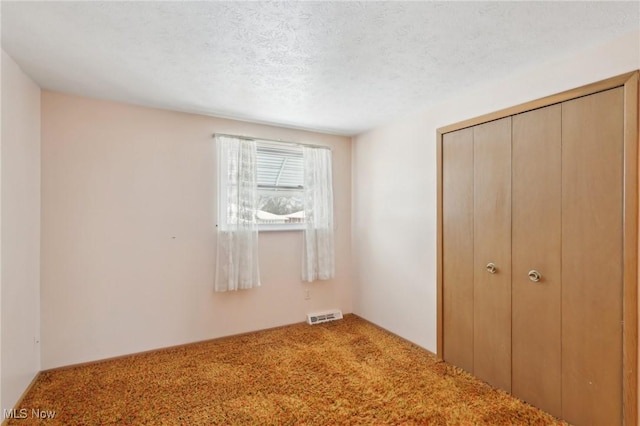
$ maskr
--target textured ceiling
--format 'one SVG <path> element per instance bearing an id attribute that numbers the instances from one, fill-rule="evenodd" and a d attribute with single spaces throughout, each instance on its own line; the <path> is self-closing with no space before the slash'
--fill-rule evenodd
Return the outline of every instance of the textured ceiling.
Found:
<path id="1" fill-rule="evenodd" d="M 43 88 L 81 95 L 170 109 L 352 135 L 382 124 L 402 112 L 425 107 L 467 88 L 568 53 L 597 44 L 640 27 L 640 2 L 212 2 L 2 2 L 2 48 Z"/>

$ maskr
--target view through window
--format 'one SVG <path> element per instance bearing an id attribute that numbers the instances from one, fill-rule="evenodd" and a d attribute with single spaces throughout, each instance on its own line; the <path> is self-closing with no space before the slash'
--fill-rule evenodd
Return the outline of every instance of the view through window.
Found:
<path id="1" fill-rule="evenodd" d="M 264 229 L 271 227 L 286 227 L 297 228 L 305 222 L 304 211 L 304 165 L 302 149 L 298 146 L 282 143 L 261 141 L 257 140 L 257 166 L 258 208 L 256 214 L 257 223 Z"/>

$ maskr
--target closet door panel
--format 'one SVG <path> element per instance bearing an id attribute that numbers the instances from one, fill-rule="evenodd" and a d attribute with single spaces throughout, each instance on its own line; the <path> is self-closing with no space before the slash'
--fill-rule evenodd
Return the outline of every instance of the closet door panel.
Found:
<path id="1" fill-rule="evenodd" d="M 495 386 L 510 392 L 511 388 L 511 117 L 502 119 L 480 125 L 474 127 L 474 319 L 474 374 L 481 379 Z M 487 269 L 488 264 L 495 264 L 496 272 L 491 274 Z"/>
<path id="2" fill-rule="evenodd" d="M 622 261 L 623 145 L 623 88 L 617 88 L 562 103 L 562 361 L 562 416 L 571 423 L 608 425 L 621 424 L 622 406 Z"/>
<path id="3" fill-rule="evenodd" d="M 443 135 L 442 159 L 443 205 L 443 319 L 444 324 L 443 355 L 444 360 L 469 372 L 473 372 L 473 192 L 473 129 L 463 129 L 458 131 Z"/>
<path id="4" fill-rule="evenodd" d="M 561 200 L 561 105 L 555 105 L 514 116 L 512 138 L 512 354 L 512 394 L 556 416 L 561 416 Z M 528 275 L 533 269 L 541 274 L 540 280 L 534 283 Z"/>

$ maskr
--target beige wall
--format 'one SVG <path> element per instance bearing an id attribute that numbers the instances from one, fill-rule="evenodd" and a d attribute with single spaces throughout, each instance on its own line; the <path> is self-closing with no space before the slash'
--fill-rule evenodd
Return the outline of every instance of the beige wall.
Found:
<path id="1" fill-rule="evenodd" d="M 636 31 L 605 44 L 516 73 L 510 77 L 468 90 L 453 99 L 444 100 L 429 109 L 399 118 L 387 125 L 358 136 L 353 142 L 353 233 L 352 248 L 354 255 L 354 312 L 431 351 L 436 352 L 436 128 L 597 81 L 640 68 L 640 33 Z"/>
<path id="2" fill-rule="evenodd" d="M 6 53 L 2 50 L 1 179 L 1 212 L 0 216 L 1 266 L 0 280 L 1 286 L 1 345 L 1 393 L 0 410 L 13 407 L 25 389 L 40 369 L 40 350 L 38 341 L 40 337 L 40 178 L 40 90 Z"/>
<path id="3" fill-rule="evenodd" d="M 352 311 L 350 261 L 351 140 L 347 138 L 108 102 L 43 91 L 42 104 L 42 365 L 45 369 L 304 321 L 306 312 L 334 308 Z M 213 293 L 216 245 L 216 165 L 213 132 L 227 133 L 327 145 L 333 147 L 336 221 L 336 279 L 308 284 L 301 282 L 302 232 L 260 232 L 260 261 L 262 288 L 228 293 Z M 304 300 L 307 288 L 312 298 Z"/>

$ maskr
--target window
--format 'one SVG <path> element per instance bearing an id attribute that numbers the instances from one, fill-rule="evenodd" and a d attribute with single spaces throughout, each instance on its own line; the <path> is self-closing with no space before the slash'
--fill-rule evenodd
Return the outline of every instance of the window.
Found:
<path id="1" fill-rule="evenodd" d="M 258 198 L 256 216 L 256 220 L 260 230 L 304 229 L 305 218 L 304 203 L 304 166 L 303 153 L 301 147 L 290 144 L 256 140 L 257 186 L 257 194 Z"/>
<path id="2" fill-rule="evenodd" d="M 218 265 L 221 269 L 216 271 L 216 291 L 223 291 L 231 289 L 250 288 L 260 284 L 257 268 L 257 252 L 258 230 L 278 229 L 282 230 L 303 229 L 302 279 L 306 281 L 325 280 L 335 277 L 334 258 L 334 240 L 332 158 L 332 150 L 323 147 L 272 142 L 229 135 L 217 134 L 218 174 Z"/>

